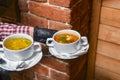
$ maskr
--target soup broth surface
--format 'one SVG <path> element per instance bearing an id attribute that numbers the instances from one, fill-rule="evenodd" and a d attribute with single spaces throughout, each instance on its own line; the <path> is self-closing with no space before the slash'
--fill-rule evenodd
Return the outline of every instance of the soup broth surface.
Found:
<path id="1" fill-rule="evenodd" d="M 57 42 L 65 44 L 72 43 L 78 40 L 80 38 L 78 36 L 74 34 L 63 33 L 61 34 L 57 34 L 54 38 L 56 42 L 57 40 Z"/>
<path id="2" fill-rule="evenodd" d="M 5 41 L 5 43 L 4 43 L 6 48 L 13 50 L 20 50 L 26 48 L 32 44 L 32 43 L 29 39 L 20 37 L 21 38 L 12 38 Z"/>

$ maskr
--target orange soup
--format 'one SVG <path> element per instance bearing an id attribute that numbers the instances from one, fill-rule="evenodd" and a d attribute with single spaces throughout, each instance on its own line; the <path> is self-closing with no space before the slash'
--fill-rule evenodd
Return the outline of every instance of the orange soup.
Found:
<path id="1" fill-rule="evenodd" d="M 78 36 L 74 34 L 63 33 L 61 34 L 57 34 L 54 38 L 56 42 L 57 40 L 57 42 L 65 44 L 72 43 L 78 40 L 80 38 Z"/>

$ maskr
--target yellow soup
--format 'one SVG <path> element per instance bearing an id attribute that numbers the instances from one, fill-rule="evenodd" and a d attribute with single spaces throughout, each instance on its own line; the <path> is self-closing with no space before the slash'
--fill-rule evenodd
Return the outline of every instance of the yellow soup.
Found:
<path id="1" fill-rule="evenodd" d="M 63 34 L 58 34 L 54 37 L 55 41 L 59 42 L 60 43 L 66 44 L 74 42 L 78 40 L 80 38 L 78 36 L 74 34 L 62 33 Z"/>
<path id="2" fill-rule="evenodd" d="M 4 44 L 6 48 L 13 50 L 18 50 L 26 48 L 32 44 L 30 43 L 32 43 L 29 39 L 20 37 L 21 38 L 13 38 L 6 40 Z"/>

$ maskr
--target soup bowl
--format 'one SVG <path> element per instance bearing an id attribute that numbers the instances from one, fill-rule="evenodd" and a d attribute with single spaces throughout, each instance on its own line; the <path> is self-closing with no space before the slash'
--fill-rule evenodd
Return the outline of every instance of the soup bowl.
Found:
<path id="1" fill-rule="evenodd" d="M 53 37 L 52 38 L 48 38 L 46 42 L 46 45 L 50 47 L 52 47 L 59 53 L 70 53 L 71 54 L 76 52 L 81 49 L 82 45 L 84 45 L 88 44 L 88 42 L 84 42 L 84 43 L 81 41 L 83 38 L 80 34 L 80 33 L 74 30 L 61 30 L 57 32 L 53 35 Z M 87 39 L 85 36 L 84 38 Z"/>
<path id="2" fill-rule="evenodd" d="M 35 51 L 41 51 L 41 47 L 39 43 L 35 42 L 34 42 L 32 37 L 26 34 L 14 34 L 12 35 L 11 35 L 7 37 L 1 42 L 0 43 L 2 46 L 2 48 L 0 48 L 0 51 L 3 51 L 4 54 L 7 59 L 17 61 L 23 61 L 31 57 Z M 34 46 L 37 46 L 37 48 L 34 48 Z"/>

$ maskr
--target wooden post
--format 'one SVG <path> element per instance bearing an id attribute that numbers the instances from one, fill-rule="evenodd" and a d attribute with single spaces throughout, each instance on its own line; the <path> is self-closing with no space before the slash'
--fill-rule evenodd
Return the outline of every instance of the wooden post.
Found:
<path id="1" fill-rule="evenodd" d="M 98 34 L 100 17 L 101 3 L 102 0 L 90 0 L 92 3 L 92 11 L 91 18 L 90 27 L 89 31 L 90 29 L 89 36 L 89 41 L 90 47 L 88 53 L 88 60 L 87 71 L 87 75 L 86 80 L 94 80 L 95 76 L 94 77 L 95 73 L 95 64 L 96 56 L 97 42 Z"/>

